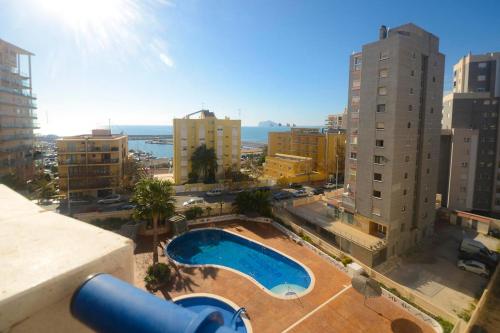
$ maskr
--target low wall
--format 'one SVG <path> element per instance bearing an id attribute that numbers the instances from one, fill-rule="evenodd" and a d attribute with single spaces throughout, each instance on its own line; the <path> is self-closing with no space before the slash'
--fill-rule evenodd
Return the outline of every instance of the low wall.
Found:
<path id="1" fill-rule="evenodd" d="M 308 204 L 322 200 L 322 196 L 320 195 L 313 195 L 315 196 L 306 197 L 295 199 L 293 201 L 293 207 L 295 207 L 303 205 Z"/>
<path id="2" fill-rule="evenodd" d="M 81 213 L 73 214 L 73 218 L 86 222 L 90 222 L 97 219 L 104 220 L 102 219 L 113 218 L 129 219 L 132 217 L 133 211 L 134 210 L 122 210 L 118 211 L 100 212 L 95 212 Z"/>
<path id="3" fill-rule="evenodd" d="M 188 220 L 188 226 L 194 226 L 221 222 L 225 222 L 233 220 L 238 220 L 255 222 L 264 223 L 271 223 L 273 219 L 262 217 L 251 218 L 244 215 L 238 214 L 229 214 L 227 215 L 215 216 L 211 217 L 201 218 L 193 220 Z"/>

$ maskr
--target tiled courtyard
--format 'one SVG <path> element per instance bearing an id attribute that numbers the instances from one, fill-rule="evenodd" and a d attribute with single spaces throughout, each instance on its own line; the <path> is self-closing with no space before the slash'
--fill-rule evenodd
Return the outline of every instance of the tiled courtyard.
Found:
<path id="1" fill-rule="evenodd" d="M 285 300 L 274 297 L 265 292 L 250 280 L 228 270 L 215 268 L 185 268 L 175 267 L 172 281 L 168 287 L 156 293 L 158 297 L 169 299 L 189 293 L 210 293 L 222 296 L 247 309 L 248 315 L 254 332 L 362 332 L 429 333 L 434 331 L 429 325 L 414 317 L 384 298 L 369 299 L 364 306 L 362 297 L 351 286 L 349 277 L 308 248 L 294 242 L 271 225 L 256 223 L 235 221 L 218 226 L 260 242 L 285 253 L 310 268 L 316 280 L 311 292 L 297 299 Z M 151 247 L 148 238 L 139 243 L 136 252 L 136 286 L 144 288 L 143 278 L 145 270 L 151 259 Z M 166 257 L 161 257 L 161 261 L 166 261 Z"/>

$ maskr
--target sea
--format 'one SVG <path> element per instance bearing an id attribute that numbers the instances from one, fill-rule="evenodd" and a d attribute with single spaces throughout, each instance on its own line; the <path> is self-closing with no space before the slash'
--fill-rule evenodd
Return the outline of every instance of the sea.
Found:
<path id="1" fill-rule="evenodd" d="M 112 125 L 111 127 L 112 133 L 116 134 L 121 133 L 129 135 L 168 135 L 173 133 L 173 126 L 145 125 Z M 268 127 L 246 126 L 242 126 L 241 131 L 241 138 L 242 142 L 267 143 L 269 132 L 282 131 L 288 131 L 291 129 L 287 127 Z M 129 149 L 140 150 L 150 153 L 157 158 L 173 158 L 173 145 L 155 144 L 148 144 L 143 140 L 128 140 Z"/>

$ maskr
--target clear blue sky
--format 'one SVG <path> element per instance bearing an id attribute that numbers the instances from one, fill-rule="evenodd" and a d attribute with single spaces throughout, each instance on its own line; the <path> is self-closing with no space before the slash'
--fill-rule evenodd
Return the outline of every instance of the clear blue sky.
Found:
<path id="1" fill-rule="evenodd" d="M 109 118 L 113 124 L 171 124 L 171 119 L 199 109 L 204 105 L 220 116 L 241 117 L 244 125 L 255 125 L 263 119 L 307 125 L 321 125 L 327 114 L 342 112 L 347 99 L 348 57 L 354 51 L 360 50 L 362 44 L 373 41 L 377 38 L 379 25 L 396 26 L 410 21 L 437 35 L 441 42 L 441 50 L 446 56 L 446 88 L 449 88 L 451 65 L 468 52 L 481 53 L 500 50 L 500 1 L 374 1 L 217 0 L 0 0 L 0 38 L 34 52 L 33 67 L 33 85 L 38 97 L 41 132 L 63 134 L 87 132 L 94 126 L 107 124 Z"/>

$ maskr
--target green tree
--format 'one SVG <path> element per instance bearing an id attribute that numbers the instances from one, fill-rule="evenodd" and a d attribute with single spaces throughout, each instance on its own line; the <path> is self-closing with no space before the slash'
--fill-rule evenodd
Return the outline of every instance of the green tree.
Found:
<path id="1" fill-rule="evenodd" d="M 202 177 L 205 183 L 211 183 L 215 182 L 215 175 L 217 168 L 217 160 L 214 148 L 207 148 L 205 144 L 203 144 L 196 148 L 191 157 L 192 168 L 192 172 Z"/>
<path id="2" fill-rule="evenodd" d="M 146 176 L 147 173 L 139 161 L 129 158 L 124 162 L 123 167 L 123 178 L 122 187 L 123 191 L 128 192 L 132 192 L 136 183 L 142 178 Z"/>
<path id="3" fill-rule="evenodd" d="M 148 177 L 144 177 L 139 180 L 135 186 L 132 201 L 136 206 L 134 216 L 138 218 L 152 221 L 153 229 L 153 265 L 158 263 L 158 222 L 166 219 L 172 216 L 175 212 L 175 200 L 173 197 L 173 189 L 172 185 L 169 181 Z"/>
<path id="4" fill-rule="evenodd" d="M 237 195 L 233 204 L 237 213 L 241 214 L 256 213 L 263 216 L 271 216 L 271 212 L 270 191 L 262 191 L 257 191 L 247 192 L 249 191 L 242 192 Z"/>
<path id="5" fill-rule="evenodd" d="M 51 180 L 47 180 L 46 178 L 42 178 L 37 180 L 33 183 L 34 192 L 35 196 L 38 200 L 38 201 L 46 199 L 52 199 L 57 193 L 57 189 L 54 182 Z"/>

